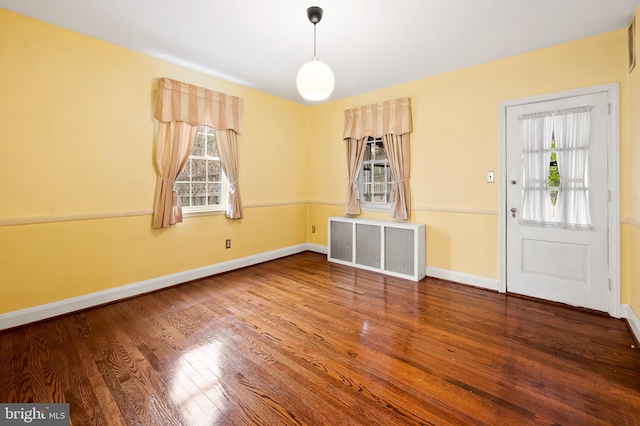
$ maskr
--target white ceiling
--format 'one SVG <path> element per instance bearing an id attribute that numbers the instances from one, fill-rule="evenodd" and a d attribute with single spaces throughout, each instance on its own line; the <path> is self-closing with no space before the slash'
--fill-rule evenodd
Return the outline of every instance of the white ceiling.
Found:
<path id="1" fill-rule="evenodd" d="M 307 20 L 306 7 L 321 6 L 325 15 L 317 27 L 317 46 L 319 59 L 329 65 L 335 74 L 336 86 L 330 100 L 346 97 L 540 48 L 621 28 L 627 26 L 640 0 L 278 0 L 0 0 L 0 7 L 197 70 L 303 104 L 310 104 L 299 95 L 295 87 L 296 71 L 313 56 L 313 25 Z"/>

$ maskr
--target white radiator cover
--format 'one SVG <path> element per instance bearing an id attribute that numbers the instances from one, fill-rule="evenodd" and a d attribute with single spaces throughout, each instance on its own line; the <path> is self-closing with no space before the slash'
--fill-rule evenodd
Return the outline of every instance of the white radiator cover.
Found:
<path id="1" fill-rule="evenodd" d="M 390 275 L 417 281 L 425 277 L 425 225 L 421 224 L 376 220 L 342 217 L 337 216 L 328 218 L 328 260 L 334 262 L 379 272 Z"/>

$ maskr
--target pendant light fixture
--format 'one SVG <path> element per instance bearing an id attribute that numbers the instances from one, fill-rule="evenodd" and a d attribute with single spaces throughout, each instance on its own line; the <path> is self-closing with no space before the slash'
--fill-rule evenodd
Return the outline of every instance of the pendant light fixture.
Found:
<path id="1" fill-rule="evenodd" d="M 318 59 L 316 49 L 316 24 L 321 20 L 323 13 L 323 9 L 316 6 L 307 8 L 307 15 L 310 22 L 314 24 L 314 54 L 311 61 L 302 66 L 297 75 L 296 81 L 298 90 L 305 99 L 315 101 L 326 99 L 332 93 L 335 83 L 334 75 L 330 68 Z"/>

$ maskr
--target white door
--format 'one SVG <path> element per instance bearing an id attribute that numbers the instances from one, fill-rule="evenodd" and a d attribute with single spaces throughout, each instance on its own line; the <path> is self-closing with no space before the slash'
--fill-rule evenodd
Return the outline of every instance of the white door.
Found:
<path id="1" fill-rule="evenodd" d="M 506 250 L 507 264 L 506 279 L 507 291 L 528 296 L 601 311 L 609 311 L 608 220 L 608 147 L 609 137 L 607 92 L 507 107 L 506 118 L 506 148 L 507 152 L 506 185 Z M 529 170 L 556 158 L 564 165 L 568 157 L 544 156 L 541 162 L 526 156 L 531 154 L 531 123 L 541 117 L 556 117 L 569 111 L 589 111 L 588 148 L 582 148 L 588 155 L 584 162 L 586 180 L 581 185 L 588 198 L 582 209 L 588 208 L 589 225 L 566 225 L 556 217 L 558 207 L 553 205 L 551 193 L 540 189 L 543 182 L 548 183 L 548 179 L 541 179 Z M 549 153 L 558 150 L 558 132 L 566 132 L 562 124 L 555 124 L 552 118 L 543 125 L 534 126 L 546 141 L 543 150 Z M 538 209 L 550 209 L 547 215 L 531 215 L 530 205 Z M 563 143 L 560 156 L 572 150 L 577 153 L 580 148 L 565 148 Z M 572 187 L 577 180 L 565 177 L 565 183 Z M 573 208 L 580 201 L 560 204 Z M 563 173 L 560 169 L 560 191 L 562 191 Z M 544 192 L 549 198 L 549 203 L 540 198 Z M 532 188 L 541 192 L 532 195 Z M 565 201 L 570 190 L 565 190 Z M 569 139 L 576 135 L 569 132 Z"/>

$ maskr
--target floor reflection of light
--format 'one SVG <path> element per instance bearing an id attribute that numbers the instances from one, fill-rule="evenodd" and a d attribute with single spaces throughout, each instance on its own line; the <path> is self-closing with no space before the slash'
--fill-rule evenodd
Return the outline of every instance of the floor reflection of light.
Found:
<path id="1" fill-rule="evenodd" d="M 171 386 L 171 396 L 182 417 L 188 419 L 194 424 L 201 425 L 214 425 L 224 412 L 224 390 L 220 379 L 222 374 L 220 366 L 222 346 L 222 342 L 212 342 L 192 349 L 187 352 L 179 359 L 173 375 Z"/>
<path id="2" fill-rule="evenodd" d="M 361 335 L 366 335 L 368 328 L 368 320 L 364 320 L 363 325 L 362 323 L 362 328 Z"/>

